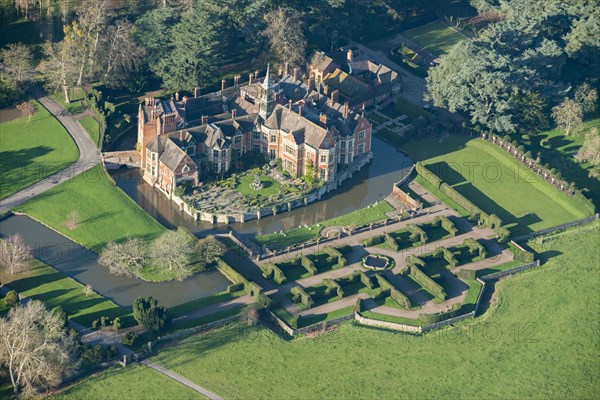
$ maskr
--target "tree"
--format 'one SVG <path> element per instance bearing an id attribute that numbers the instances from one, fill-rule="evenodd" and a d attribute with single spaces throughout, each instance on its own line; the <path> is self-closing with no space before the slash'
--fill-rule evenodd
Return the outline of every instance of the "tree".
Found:
<path id="1" fill-rule="evenodd" d="M 315 183 L 316 179 L 316 171 L 314 163 L 312 160 L 308 160 L 303 178 L 306 183 L 311 186 Z"/>
<path id="2" fill-rule="evenodd" d="M 169 320 L 166 307 L 158 305 L 158 301 L 151 296 L 149 297 L 140 297 L 136 299 L 133 305 L 133 315 L 135 320 L 140 324 L 153 331 L 158 331 L 165 327 Z"/>
<path id="3" fill-rule="evenodd" d="M 303 31 L 303 24 L 299 13 L 292 9 L 280 7 L 266 14 L 265 19 L 267 26 L 263 33 L 268 40 L 270 53 L 273 60 L 281 65 L 287 62 L 292 65 L 298 65 L 304 62 L 306 53 L 306 41 Z"/>
<path id="4" fill-rule="evenodd" d="M 554 120 L 555 120 L 557 127 L 563 130 L 567 136 L 571 134 L 573 130 L 581 125 L 583 121 L 583 110 L 581 104 L 575 100 L 566 98 L 558 105 L 552 108 L 552 114 Z"/>
<path id="5" fill-rule="evenodd" d="M 133 238 L 128 238 L 124 243 L 109 242 L 101 252 L 98 262 L 102 265 L 109 268 L 110 273 L 121 276 L 131 276 L 137 273 L 137 270 L 143 265 L 145 258 L 145 251 L 143 242 L 139 239 Z"/>
<path id="6" fill-rule="evenodd" d="M 35 103 L 31 101 L 26 101 L 17 105 L 16 108 L 24 115 L 28 117 L 28 121 L 30 124 L 31 118 L 36 112 L 37 110 L 37 107 Z"/>
<path id="7" fill-rule="evenodd" d="M 598 95 L 597 90 L 593 88 L 586 82 L 580 85 L 577 89 L 574 97 L 575 101 L 579 103 L 582 109 L 583 113 L 587 113 L 592 112 L 596 109 L 596 105 L 598 100 Z"/>
<path id="8" fill-rule="evenodd" d="M 5 298 L 5 302 L 9 307 L 13 307 L 16 306 L 19 302 L 19 296 L 17 292 L 13 290 L 11 290 L 6 294 Z"/>
<path id="9" fill-rule="evenodd" d="M 591 168 L 589 174 L 591 177 L 600 178 L 600 135 L 598 132 L 597 128 L 593 128 L 592 130 L 585 135 L 584 143 L 577 153 L 577 159 L 581 162 L 588 162 L 591 164 Z"/>
<path id="10" fill-rule="evenodd" d="M 103 70 L 103 80 L 111 87 L 125 87 L 130 79 L 132 73 L 140 70 L 146 51 L 135 42 L 132 32 L 132 24 L 124 18 L 109 26 L 106 33 L 103 37 L 101 47 L 101 62 Z"/>
<path id="11" fill-rule="evenodd" d="M 45 59 L 39 64 L 38 68 L 46 80 L 49 87 L 55 91 L 63 91 L 66 103 L 70 103 L 69 89 L 73 87 L 77 81 L 77 76 L 78 72 L 76 54 L 73 50 L 72 46 L 66 41 L 55 43 L 46 43 L 43 48 Z"/>
<path id="12" fill-rule="evenodd" d="M 89 68 L 90 73 L 94 73 L 94 69 L 98 52 L 100 37 L 103 32 L 105 37 L 107 33 L 102 31 L 105 29 L 107 19 L 110 13 L 108 0 L 83 1 L 77 11 L 77 25 L 81 32 L 82 41 L 78 41 L 82 47 L 81 52 L 82 56 L 80 68 L 80 73 L 78 81 L 78 85 L 82 85 L 83 73 L 85 68 Z"/>
<path id="13" fill-rule="evenodd" d="M 224 255 L 227 249 L 227 247 L 213 235 L 206 236 L 206 238 L 199 240 L 196 246 L 196 250 L 199 254 L 200 260 L 204 262 L 205 265 L 214 262 L 218 258 Z"/>
<path id="14" fill-rule="evenodd" d="M 8 237 L 8 238 L 0 243 L 0 267 L 7 270 L 12 275 L 28 270 L 30 267 L 30 262 L 32 258 L 31 249 L 27 244 L 25 244 L 21 235 L 17 233 Z"/>
<path id="15" fill-rule="evenodd" d="M 155 264 L 166 269 L 175 275 L 177 279 L 183 279 L 191 274 L 191 270 L 189 265 L 193 247 L 189 237 L 184 232 L 178 231 L 167 231 L 154 241 L 150 249 L 151 255 Z"/>
<path id="16" fill-rule="evenodd" d="M 0 57 L 3 72 L 14 82 L 20 83 L 25 79 L 27 74 L 33 68 L 33 56 L 29 47 L 20 43 L 14 44 L 8 44 L 4 49 L 0 50 Z"/>
<path id="17" fill-rule="evenodd" d="M 74 210 L 70 212 L 69 213 L 65 222 L 64 221 L 64 226 L 68 228 L 69 230 L 73 230 L 77 228 L 79 226 L 80 216 L 79 212 L 75 210 Z"/>
<path id="18" fill-rule="evenodd" d="M 212 19 L 203 7 L 197 6 L 193 12 L 185 14 L 181 22 L 174 27 L 168 42 L 162 45 L 170 49 L 158 61 L 154 72 L 162 78 L 165 88 L 169 90 L 186 90 L 193 91 L 196 86 L 205 86 L 213 82 L 217 70 L 216 66 L 221 53 L 217 33 L 219 29 L 219 20 Z"/>
<path id="19" fill-rule="evenodd" d="M 149 68 L 158 75 L 161 73 L 161 60 L 171 52 L 174 46 L 172 42 L 172 33 L 174 28 L 180 20 L 180 16 L 175 9 L 168 7 L 151 10 L 145 14 L 135 22 L 132 33 L 137 40 L 145 49 L 147 53 L 147 60 Z"/>
<path id="20" fill-rule="evenodd" d="M 75 367 L 75 363 L 71 356 L 74 342 L 66 335 L 61 317 L 48 311 L 40 301 L 31 301 L 24 305 L 20 305 L 11 309 L 6 318 L 0 318 L 0 363 L 8 370 L 15 395 L 22 391 L 23 395 L 29 397 L 36 393 L 37 388 L 49 388 L 58 385 L 69 370 Z"/>
<path id="21" fill-rule="evenodd" d="M 95 293 L 94 292 L 92 287 L 90 284 L 86 284 L 82 289 L 83 292 L 86 298 L 87 298 Z"/>

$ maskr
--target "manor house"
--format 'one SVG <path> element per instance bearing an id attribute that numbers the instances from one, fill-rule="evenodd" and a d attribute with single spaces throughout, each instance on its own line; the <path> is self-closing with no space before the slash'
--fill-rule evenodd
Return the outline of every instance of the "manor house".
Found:
<path id="1" fill-rule="evenodd" d="M 300 77 L 300 67 L 289 71 L 286 64 L 275 79 L 268 66 L 265 77 L 259 80 L 258 71 L 249 75 L 249 80 L 241 84 L 239 75 L 234 78 L 233 86 L 227 87 L 227 82 L 223 79 L 220 91 L 203 95 L 196 89 L 193 97 L 181 97 L 176 93 L 173 98 L 166 100 L 148 98 L 139 106 L 138 123 L 138 143 L 144 180 L 149 184 L 158 188 L 170 197 L 178 184 L 188 180 L 196 186 L 204 177 L 212 174 L 223 175 L 247 152 L 263 153 L 270 160 L 281 159 L 282 167 L 294 177 L 302 177 L 309 168 L 314 169 L 317 179 L 327 183 L 334 180 L 340 166 L 351 164 L 362 157 L 371 157 L 371 126 L 364 113 L 365 103 L 359 104 L 348 99 L 340 102 L 340 91 L 323 84 L 321 76 L 309 63 L 307 67 L 308 76 Z M 375 82 L 372 86 L 380 86 Z"/>

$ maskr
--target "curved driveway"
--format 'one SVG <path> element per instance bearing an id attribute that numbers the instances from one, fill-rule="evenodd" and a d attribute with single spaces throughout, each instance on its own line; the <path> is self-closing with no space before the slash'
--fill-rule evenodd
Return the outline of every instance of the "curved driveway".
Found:
<path id="1" fill-rule="evenodd" d="M 61 105 L 49 97 L 44 95 L 36 99 L 62 124 L 73 139 L 79 150 L 79 160 L 68 167 L 0 201 L 0 215 L 32 198 L 37 195 L 46 191 L 61 183 L 86 171 L 101 162 L 101 155 L 100 151 L 85 130 L 73 116 Z"/>

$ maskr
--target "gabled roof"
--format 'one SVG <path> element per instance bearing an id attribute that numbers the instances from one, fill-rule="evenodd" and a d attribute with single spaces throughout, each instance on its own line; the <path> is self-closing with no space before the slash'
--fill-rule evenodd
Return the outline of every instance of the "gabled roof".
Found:
<path id="1" fill-rule="evenodd" d="M 329 86 L 333 88 L 337 89 L 343 94 L 348 97 L 352 97 L 356 95 L 369 89 L 369 85 L 366 84 L 339 69 L 337 69 L 330 73 L 329 73 L 323 77 L 323 82 Z"/>
<path id="2" fill-rule="evenodd" d="M 182 160 L 186 157 L 186 153 L 176 145 L 171 139 L 166 141 L 164 151 L 159 160 L 168 168 L 173 171 L 179 166 Z"/>
<path id="3" fill-rule="evenodd" d="M 327 134 L 327 129 L 326 129 L 290 110 L 282 105 L 278 104 L 275 108 L 271 115 L 264 123 L 269 129 L 279 129 L 292 134 L 297 144 L 305 143 L 315 148 L 321 148 L 323 141 Z"/>
<path id="4" fill-rule="evenodd" d="M 324 71 L 334 63 L 332 59 L 323 52 L 318 51 L 314 50 L 308 59 L 308 64 L 312 66 L 318 70 L 322 72 Z"/>

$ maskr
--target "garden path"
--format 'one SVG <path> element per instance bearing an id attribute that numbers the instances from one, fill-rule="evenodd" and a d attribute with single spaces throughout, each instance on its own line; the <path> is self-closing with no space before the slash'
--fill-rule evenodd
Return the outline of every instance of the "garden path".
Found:
<path id="1" fill-rule="evenodd" d="M 0 201 L 0 214 L 7 212 L 11 209 L 20 204 L 88 170 L 101 162 L 101 157 L 100 152 L 96 145 L 85 130 L 69 112 L 61 105 L 45 94 L 36 86 L 32 86 L 32 90 L 36 95 L 36 99 L 44 107 L 62 124 L 73 139 L 79 150 L 79 160 L 70 166 Z"/>
<path id="2" fill-rule="evenodd" d="M 184 385 L 213 400 L 223 400 L 221 397 L 198 385 L 184 377 L 172 371 L 154 363 L 146 359 L 140 362 L 140 363 L 145 365 L 161 373 L 166 376 L 179 382 Z"/>

